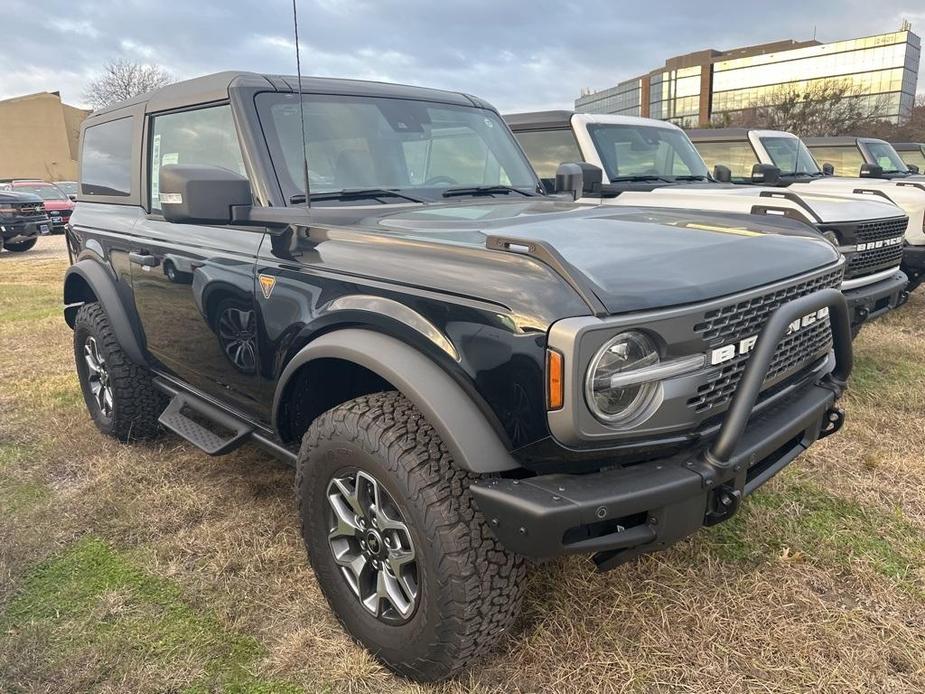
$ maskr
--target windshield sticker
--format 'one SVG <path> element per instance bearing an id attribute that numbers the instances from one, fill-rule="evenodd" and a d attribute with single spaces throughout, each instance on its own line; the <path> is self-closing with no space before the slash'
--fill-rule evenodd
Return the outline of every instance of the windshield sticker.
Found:
<path id="1" fill-rule="evenodd" d="M 159 202 L 159 166 L 154 166 L 153 168 L 151 185 L 152 203 Z M 153 136 L 152 151 L 152 161 L 157 163 L 160 159 L 160 153 L 161 135 L 157 134 Z"/>

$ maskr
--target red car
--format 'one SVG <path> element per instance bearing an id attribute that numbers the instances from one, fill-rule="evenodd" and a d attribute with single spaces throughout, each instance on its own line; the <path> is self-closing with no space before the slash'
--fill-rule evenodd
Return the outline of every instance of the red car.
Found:
<path id="1" fill-rule="evenodd" d="M 43 199 L 45 208 L 52 224 L 52 233 L 63 233 L 73 211 L 75 204 L 62 189 L 50 182 L 35 180 L 14 180 L 4 184 L 0 187 L 19 192 L 27 192 L 37 195 Z"/>

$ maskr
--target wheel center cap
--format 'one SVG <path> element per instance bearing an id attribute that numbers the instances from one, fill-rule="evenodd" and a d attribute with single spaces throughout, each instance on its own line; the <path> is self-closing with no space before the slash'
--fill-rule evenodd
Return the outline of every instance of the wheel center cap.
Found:
<path id="1" fill-rule="evenodd" d="M 367 547 L 370 553 L 371 554 L 377 557 L 381 555 L 384 547 L 382 540 L 378 532 L 374 530 L 368 530 L 366 534 L 366 539 Z"/>

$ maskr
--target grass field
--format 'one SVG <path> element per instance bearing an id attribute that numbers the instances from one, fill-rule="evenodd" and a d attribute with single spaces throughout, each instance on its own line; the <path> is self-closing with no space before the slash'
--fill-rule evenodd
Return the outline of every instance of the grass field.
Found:
<path id="1" fill-rule="evenodd" d="M 122 446 L 98 434 L 86 414 L 74 374 L 71 335 L 60 315 L 61 280 L 66 264 L 62 237 L 51 237 L 31 254 L 0 253 L 0 692 L 593 692 L 925 692 L 925 293 L 921 289 L 904 309 L 865 329 L 856 344 L 857 360 L 843 432 L 819 444 L 748 501 L 739 517 L 663 552 L 601 576 L 581 557 L 552 562 L 531 571 L 523 617 L 493 656 L 461 679 L 435 687 L 421 687 L 393 677 L 344 634 L 328 610 L 306 561 L 293 506 L 293 473 L 250 446 L 224 458 L 210 458 L 170 435 L 153 444 Z"/>

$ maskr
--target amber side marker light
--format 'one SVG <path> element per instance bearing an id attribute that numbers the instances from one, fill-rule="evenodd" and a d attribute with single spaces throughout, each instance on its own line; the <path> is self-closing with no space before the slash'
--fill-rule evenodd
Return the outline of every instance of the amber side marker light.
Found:
<path id="1" fill-rule="evenodd" d="M 548 410 L 557 410 L 562 408 L 564 403 L 564 363 L 563 356 L 558 352 L 547 348 L 546 357 L 547 387 L 546 386 L 547 400 L 547 406 Z"/>

